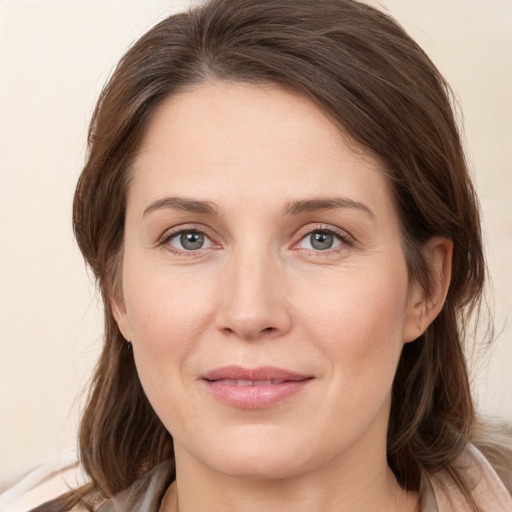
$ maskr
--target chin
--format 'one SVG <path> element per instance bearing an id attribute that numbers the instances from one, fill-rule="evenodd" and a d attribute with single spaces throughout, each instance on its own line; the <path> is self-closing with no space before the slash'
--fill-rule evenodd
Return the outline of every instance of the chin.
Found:
<path id="1" fill-rule="evenodd" d="M 238 429 L 234 432 L 224 434 L 222 443 L 206 443 L 202 446 L 216 447 L 203 454 L 196 453 L 197 459 L 202 459 L 202 463 L 219 473 L 231 477 L 252 480 L 279 480 L 293 477 L 308 471 L 314 467 L 322 464 L 321 455 L 314 448 L 311 440 L 295 438 L 291 434 L 287 436 L 274 426 L 273 428 L 260 428 Z"/>
<path id="2" fill-rule="evenodd" d="M 266 451 L 257 454 L 245 452 L 244 456 L 232 453 L 223 460 L 217 460 L 214 462 L 216 471 L 230 477 L 251 480 L 281 480 L 294 477 L 305 472 L 307 465 L 304 461 L 298 461 L 296 452 L 291 456 L 281 453 L 270 453 Z"/>

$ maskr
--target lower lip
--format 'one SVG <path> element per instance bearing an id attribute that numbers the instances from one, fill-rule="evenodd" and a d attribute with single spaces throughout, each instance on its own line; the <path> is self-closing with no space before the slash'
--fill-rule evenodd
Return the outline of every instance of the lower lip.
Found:
<path id="1" fill-rule="evenodd" d="M 211 392 L 220 402 L 236 408 L 247 409 L 258 409 L 270 407 L 302 391 L 311 380 L 310 378 L 298 381 L 286 381 L 280 384 L 245 386 L 241 386 L 219 381 L 204 381 Z"/>

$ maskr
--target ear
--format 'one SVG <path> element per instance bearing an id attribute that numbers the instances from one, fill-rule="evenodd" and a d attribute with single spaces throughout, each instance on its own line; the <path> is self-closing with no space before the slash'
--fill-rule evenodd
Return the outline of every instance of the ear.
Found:
<path id="1" fill-rule="evenodd" d="M 434 237 L 426 242 L 422 249 L 423 258 L 427 266 L 428 276 L 428 288 L 425 290 L 421 283 L 413 283 L 410 295 L 406 321 L 404 327 L 404 342 L 410 342 L 422 335 L 441 310 L 444 304 L 450 283 L 452 268 L 453 242 L 447 238 L 439 237 Z"/>
<path id="2" fill-rule="evenodd" d="M 130 326 L 128 321 L 128 317 L 124 300 L 122 293 L 117 293 L 110 298 L 110 304 L 112 311 L 114 317 L 121 333 L 126 340 L 129 341 L 132 339 L 130 330 Z"/>

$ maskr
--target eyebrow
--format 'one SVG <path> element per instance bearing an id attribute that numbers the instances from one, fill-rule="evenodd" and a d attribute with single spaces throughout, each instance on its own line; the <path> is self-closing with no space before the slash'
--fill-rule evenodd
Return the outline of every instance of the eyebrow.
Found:
<path id="1" fill-rule="evenodd" d="M 351 199 L 342 197 L 334 197 L 330 198 L 323 198 L 303 200 L 294 201 L 286 205 L 283 210 L 283 215 L 298 215 L 304 213 L 342 208 L 349 208 L 361 211 L 367 214 L 375 221 L 376 217 L 369 207 L 363 203 L 355 201 Z"/>
<path id="2" fill-rule="evenodd" d="M 373 220 L 377 220 L 374 214 L 366 204 L 342 197 L 335 197 L 331 198 L 322 198 L 292 201 L 283 207 L 283 215 L 288 216 L 299 215 L 305 213 L 326 210 L 344 208 L 352 208 L 368 214 Z M 144 210 L 143 217 L 154 211 L 161 209 L 174 209 L 203 214 L 214 216 L 219 216 L 219 210 L 216 204 L 209 201 L 200 201 L 191 199 L 176 197 L 166 197 L 154 201 Z"/>
<path id="3" fill-rule="evenodd" d="M 218 216 L 219 212 L 217 207 L 215 204 L 208 201 L 201 201 L 184 198 L 174 197 L 166 197 L 154 201 L 144 210 L 143 217 L 156 210 L 163 209 L 174 209 L 197 213 L 205 214 L 214 216 Z"/>

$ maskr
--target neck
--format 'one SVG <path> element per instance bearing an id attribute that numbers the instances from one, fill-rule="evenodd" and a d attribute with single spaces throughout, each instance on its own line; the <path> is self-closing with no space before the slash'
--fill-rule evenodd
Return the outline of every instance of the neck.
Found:
<path id="1" fill-rule="evenodd" d="M 385 449 L 378 463 L 374 457 L 371 464 L 361 458 L 354 460 L 349 453 L 309 472 L 281 479 L 243 479 L 213 472 L 194 460 L 188 460 L 185 466 L 177 464 L 177 479 L 167 493 L 160 512 L 202 512 L 206 509 L 210 512 L 254 512 L 258 511 L 275 512 L 286 510 L 297 512 L 358 512 L 385 511 L 416 512 L 419 508 L 419 499 L 417 493 L 407 492 L 400 487 L 386 463 Z M 180 449 L 177 453 L 179 461 Z"/>

